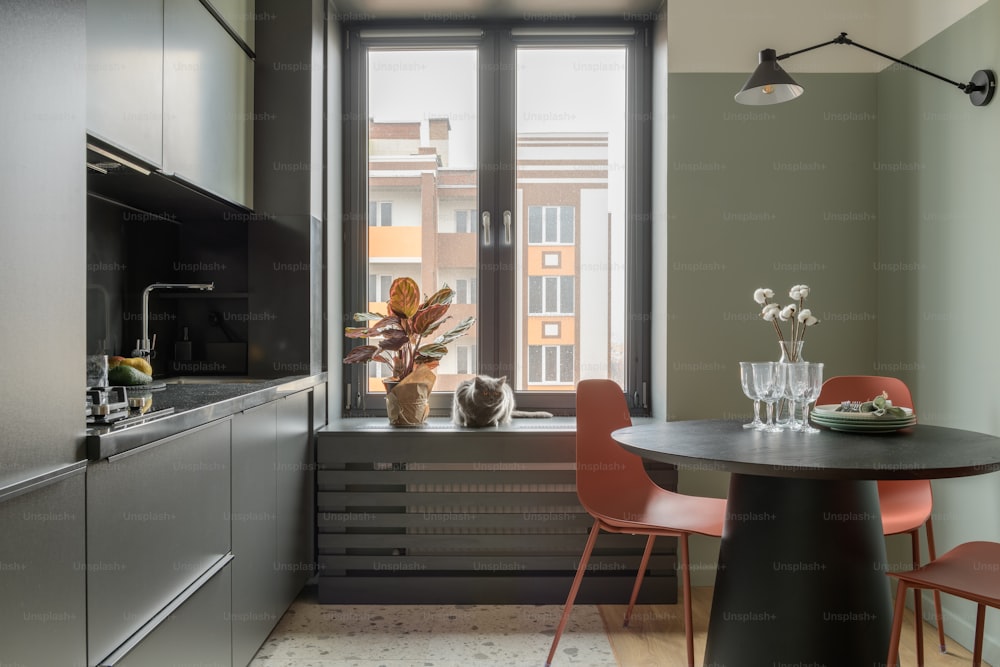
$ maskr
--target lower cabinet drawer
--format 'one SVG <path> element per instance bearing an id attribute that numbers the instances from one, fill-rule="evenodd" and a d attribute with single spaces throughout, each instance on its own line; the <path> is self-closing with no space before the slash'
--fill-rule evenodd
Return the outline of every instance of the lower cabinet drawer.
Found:
<path id="1" fill-rule="evenodd" d="M 87 471 L 87 558 L 88 664 L 94 665 L 116 650 L 197 579 L 230 552 L 230 420 L 225 419 L 90 465 Z"/>
<path id="2" fill-rule="evenodd" d="M 100 667 L 189 667 L 195 665 L 202 667 L 232 667 L 230 612 L 230 602 L 232 589 L 231 560 L 230 556 L 221 561 L 211 572 L 191 586 L 175 603 L 139 633 L 141 638 L 128 644 L 100 663 Z"/>

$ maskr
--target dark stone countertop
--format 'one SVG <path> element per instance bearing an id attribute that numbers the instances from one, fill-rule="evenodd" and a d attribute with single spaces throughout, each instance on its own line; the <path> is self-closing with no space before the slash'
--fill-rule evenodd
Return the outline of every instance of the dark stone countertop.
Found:
<path id="1" fill-rule="evenodd" d="M 153 403 L 143 421 L 125 426 L 104 426 L 88 429 L 86 433 L 87 456 L 91 460 L 100 460 L 182 432 L 309 388 L 327 381 L 327 373 L 305 376 L 291 376 L 280 378 L 239 382 L 228 381 L 216 383 L 167 384 L 165 388 L 149 390 L 128 387 L 128 397 L 149 396 Z M 174 412 L 164 415 L 171 407 Z"/>

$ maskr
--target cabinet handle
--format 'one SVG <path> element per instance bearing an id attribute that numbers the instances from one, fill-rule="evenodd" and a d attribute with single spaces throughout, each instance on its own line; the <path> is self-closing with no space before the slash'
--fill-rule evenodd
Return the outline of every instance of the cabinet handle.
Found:
<path id="1" fill-rule="evenodd" d="M 490 246 L 492 242 L 491 237 L 491 229 L 490 214 L 487 210 L 482 213 L 483 242 L 483 246 Z"/>
<path id="2" fill-rule="evenodd" d="M 511 235 L 511 213 L 508 209 L 503 212 L 504 240 L 505 245 L 511 245 L 512 240 Z"/>

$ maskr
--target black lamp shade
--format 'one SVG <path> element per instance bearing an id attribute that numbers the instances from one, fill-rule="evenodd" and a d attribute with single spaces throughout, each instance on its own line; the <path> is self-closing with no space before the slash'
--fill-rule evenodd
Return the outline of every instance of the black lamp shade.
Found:
<path id="1" fill-rule="evenodd" d="M 735 101 L 742 104 L 753 105 L 763 105 L 778 104 L 796 98 L 803 93 L 804 89 L 791 78 L 778 64 L 775 49 L 763 49 L 759 55 L 760 63 L 742 88 L 735 96 Z"/>

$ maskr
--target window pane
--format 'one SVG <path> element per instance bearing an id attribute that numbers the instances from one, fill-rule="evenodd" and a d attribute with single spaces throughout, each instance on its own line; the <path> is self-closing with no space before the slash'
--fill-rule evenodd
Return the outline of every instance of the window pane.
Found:
<path id="1" fill-rule="evenodd" d="M 559 378 L 561 382 L 572 382 L 574 375 L 574 350 L 573 346 L 560 346 L 560 359 Z"/>
<path id="2" fill-rule="evenodd" d="M 554 277 L 544 277 L 545 291 L 545 301 L 544 312 L 549 313 L 553 313 L 558 312 L 558 278 Z"/>
<path id="3" fill-rule="evenodd" d="M 573 243 L 574 239 L 574 208 L 569 206 L 562 206 L 560 209 L 560 243 Z"/>
<path id="4" fill-rule="evenodd" d="M 536 276 L 530 276 L 528 280 L 529 288 L 529 313 L 544 313 L 543 306 L 543 281 L 542 277 Z"/>
<path id="5" fill-rule="evenodd" d="M 534 383 L 540 383 L 542 380 L 542 346 L 529 346 L 528 351 L 528 370 L 529 382 Z"/>
<path id="6" fill-rule="evenodd" d="M 532 206 L 528 208 L 528 217 L 529 225 L 528 242 L 531 244 L 539 244 L 543 242 L 542 223 L 542 207 L 538 206 Z"/>
<path id="7" fill-rule="evenodd" d="M 516 226 L 515 261 L 519 300 L 516 313 L 520 320 L 516 359 L 529 365 L 529 373 L 517 375 L 516 390 L 572 391 L 577 381 L 586 377 L 612 378 L 625 386 L 626 200 L 626 170 L 608 166 L 626 164 L 627 119 L 630 113 L 626 49 L 622 47 L 552 47 L 519 45 L 516 52 Z M 558 381 L 566 386 L 553 387 L 538 383 L 533 374 L 531 348 L 542 344 L 543 326 L 532 319 L 542 317 L 541 312 L 567 315 L 561 324 L 562 339 L 568 343 L 556 357 L 546 357 L 545 382 Z M 541 273 L 559 284 L 545 283 L 543 312 L 531 307 L 533 277 Z M 542 253 L 557 244 L 566 246 L 560 267 L 547 266 Z M 575 365 L 587 370 L 575 378 Z"/>
<path id="8" fill-rule="evenodd" d="M 574 294 L 575 280 L 573 276 L 560 277 L 560 305 L 559 312 L 565 314 L 573 314 L 574 310 Z"/>
<path id="9" fill-rule="evenodd" d="M 372 47 L 367 54 L 367 92 L 368 207 L 371 225 L 367 231 L 369 274 L 414 278 L 423 294 L 432 294 L 444 284 L 455 286 L 459 275 L 467 281 L 478 272 L 478 258 L 475 235 L 458 237 L 452 232 L 462 223 L 475 230 L 468 212 L 478 210 L 478 136 L 477 97 L 479 61 L 474 48 L 413 49 Z M 468 349 L 476 347 L 476 327 L 452 345 L 437 369 L 436 392 L 452 392 L 469 368 Z M 466 317 L 479 315 L 467 295 L 451 305 L 448 324 L 437 333 L 443 333 Z M 467 348 L 465 368 L 459 371 L 458 343 Z M 381 384 L 369 384 L 369 391 L 382 392 Z"/>
<path id="10" fill-rule="evenodd" d="M 544 377 L 546 382 L 555 382 L 557 379 L 557 373 L 558 365 L 557 361 L 558 351 L 558 347 L 554 346 L 546 346 L 544 349 L 544 358 L 545 372 Z"/>

